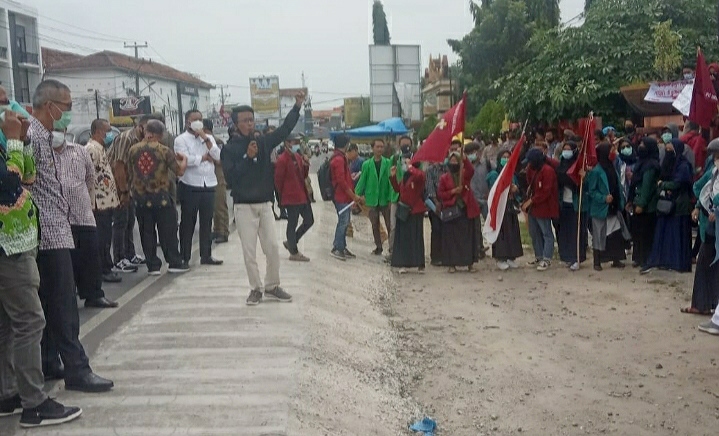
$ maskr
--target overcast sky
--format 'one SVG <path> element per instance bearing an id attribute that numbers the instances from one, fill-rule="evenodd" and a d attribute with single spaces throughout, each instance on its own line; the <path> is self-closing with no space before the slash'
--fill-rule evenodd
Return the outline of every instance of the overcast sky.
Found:
<path id="1" fill-rule="evenodd" d="M 369 94 L 368 45 L 371 41 L 371 0 L 127 0 L 117 1 L 95 0 L 22 0 L 39 10 L 41 45 L 85 54 L 106 49 L 133 55 L 132 49 L 123 49 L 123 41 L 140 43 L 147 41 L 151 48 L 140 50 L 140 55 L 198 75 L 201 79 L 217 85 L 230 85 L 230 102 L 249 102 L 249 76 L 279 74 L 281 87 L 300 87 L 303 70 L 316 108 L 339 106 L 343 97 Z M 393 43 L 422 45 L 422 69 L 431 55 L 446 54 L 455 59 L 445 40 L 449 38 L 460 38 L 472 28 L 472 19 L 468 9 L 468 0 L 383 0 Z M 573 18 L 583 9 L 584 0 L 561 0 L 563 22 Z"/>

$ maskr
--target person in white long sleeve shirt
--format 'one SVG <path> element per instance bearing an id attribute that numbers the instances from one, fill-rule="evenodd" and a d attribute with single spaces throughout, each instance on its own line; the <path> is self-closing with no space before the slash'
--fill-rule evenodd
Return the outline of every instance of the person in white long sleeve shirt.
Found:
<path id="1" fill-rule="evenodd" d="M 203 130 L 202 113 L 196 110 L 190 110 L 185 115 L 186 131 L 176 138 L 174 144 L 174 152 L 187 156 L 188 164 L 184 175 L 180 177 L 179 196 L 181 204 L 180 249 L 183 262 L 189 264 L 191 257 L 193 235 L 199 212 L 200 228 L 199 236 L 201 264 L 206 265 L 221 265 L 223 261 L 212 258 L 211 248 L 212 240 L 211 235 L 217 180 L 215 173 L 215 162 L 220 160 L 220 149 L 211 135 L 207 135 Z"/>

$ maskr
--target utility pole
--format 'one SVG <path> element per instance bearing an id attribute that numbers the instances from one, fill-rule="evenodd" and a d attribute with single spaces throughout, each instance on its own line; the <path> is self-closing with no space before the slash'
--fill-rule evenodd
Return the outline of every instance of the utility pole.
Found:
<path id="1" fill-rule="evenodd" d="M 100 118 L 99 113 L 99 92 L 96 88 L 94 92 L 95 94 L 96 112 L 96 119 L 98 119 Z"/>
<path id="2" fill-rule="evenodd" d="M 219 85 L 221 94 L 221 104 L 223 108 L 225 104 L 225 102 L 224 85 Z"/>
<path id="3" fill-rule="evenodd" d="M 145 43 L 141 45 L 137 44 L 137 41 L 132 44 L 124 43 L 124 48 L 134 48 L 135 56 L 136 59 L 139 59 L 139 54 L 138 49 L 141 48 L 147 48 L 148 46 L 147 41 L 145 41 Z M 140 89 L 139 84 L 139 67 L 136 73 L 136 86 L 135 90 L 136 92 L 136 96 L 139 97 L 139 93 Z"/>

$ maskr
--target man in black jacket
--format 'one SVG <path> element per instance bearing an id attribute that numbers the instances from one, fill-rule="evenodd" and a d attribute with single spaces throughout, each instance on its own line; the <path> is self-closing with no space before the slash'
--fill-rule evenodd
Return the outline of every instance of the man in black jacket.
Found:
<path id="1" fill-rule="evenodd" d="M 305 99 L 304 92 L 296 94 L 296 103 L 285 119 L 283 125 L 273 132 L 261 137 L 254 137 L 254 110 L 248 106 L 243 106 L 233 109 L 232 120 L 237 128 L 236 133 L 222 150 L 221 160 L 227 184 L 230 189 L 234 204 L 234 214 L 242 246 L 244 259 L 251 287 L 251 291 L 247 301 L 247 305 L 257 305 L 263 300 L 263 288 L 265 298 L 283 302 L 291 302 L 293 297 L 280 287 L 279 269 L 280 265 L 279 248 L 274 227 L 275 220 L 272 209 L 272 201 L 274 194 L 274 172 L 271 156 L 273 148 L 287 138 L 299 120 L 300 110 Z M 260 277 L 256 256 L 257 238 L 268 261 L 264 286 Z"/>

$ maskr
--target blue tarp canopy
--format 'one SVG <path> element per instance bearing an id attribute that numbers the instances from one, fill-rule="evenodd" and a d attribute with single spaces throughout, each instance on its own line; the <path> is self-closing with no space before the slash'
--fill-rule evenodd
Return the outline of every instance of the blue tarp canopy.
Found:
<path id="1" fill-rule="evenodd" d="M 331 136 L 334 137 L 341 134 L 346 134 L 351 137 L 367 138 L 400 135 L 405 135 L 409 133 L 401 118 L 390 118 L 376 125 L 358 128 L 345 131 L 337 131 L 331 132 Z"/>

